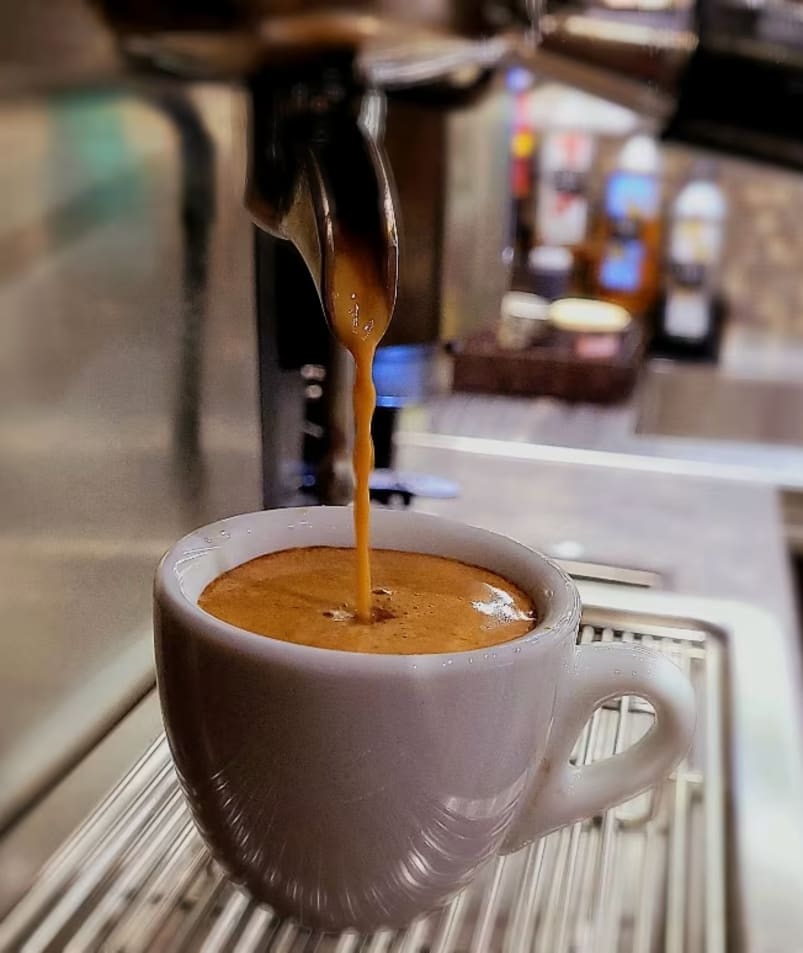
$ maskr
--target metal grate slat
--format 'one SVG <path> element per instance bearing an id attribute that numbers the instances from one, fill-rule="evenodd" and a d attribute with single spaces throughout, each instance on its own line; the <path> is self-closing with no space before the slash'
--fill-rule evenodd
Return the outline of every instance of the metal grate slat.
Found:
<path id="1" fill-rule="evenodd" d="M 224 878 L 195 831 L 179 791 L 164 738 L 158 740 L 44 868 L 28 893 L 0 924 L 0 953 L 331 953 L 660 953 L 725 953 L 727 948 L 725 860 L 724 646 L 703 631 L 647 625 L 620 630 L 584 624 L 581 641 L 637 641 L 664 652 L 690 675 L 699 697 L 699 734 L 690 756 L 662 787 L 598 817 L 560 830 L 512 856 L 497 859 L 445 909 L 419 919 L 403 932 L 382 931 L 371 937 L 314 935 L 258 906 Z M 652 710 L 639 699 L 625 698 L 597 711 L 578 740 L 573 757 L 578 762 L 589 762 L 626 748 L 642 735 L 651 722 Z"/>

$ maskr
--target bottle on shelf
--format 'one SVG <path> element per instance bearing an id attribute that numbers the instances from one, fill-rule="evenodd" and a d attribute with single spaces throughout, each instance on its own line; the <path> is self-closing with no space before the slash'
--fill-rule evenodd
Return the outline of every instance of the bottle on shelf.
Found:
<path id="1" fill-rule="evenodd" d="M 568 129 L 551 129 L 545 133 L 539 153 L 539 159 L 535 238 L 537 245 L 562 246 L 572 250 L 583 245 L 587 237 L 589 214 L 589 177 L 595 153 L 595 138 L 587 132 Z"/>
<path id="2" fill-rule="evenodd" d="M 527 290 L 527 255 L 533 240 L 534 227 L 533 216 L 534 192 L 534 157 L 537 141 L 534 129 L 530 120 L 528 104 L 528 95 L 533 82 L 533 74 L 520 68 L 513 68 L 508 72 L 507 83 L 513 97 L 513 120 L 510 141 L 510 187 L 512 203 L 512 212 L 510 244 L 506 252 L 506 262 L 511 268 L 511 285 L 520 290 Z"/>
<path id="3" fill-rule="evenodd" d="M 656 312 L 655 328 L 651 349 L 652 353 L 661 356 L 699 360 L 717 360 L 724 324 L 725 308 L 719 292 L 719 268 L 722 257 L 728 209 L 726 197 L 716 181 L 716 167 L 712 162 L 700 161 L 693 167 L 691 177 L 671 204 L 665 290 Z"/>
<path id="4" fill-rule="evenodd" d="M 608 177 L 605 186 L 596 265 L 593 283 L 595 293 L 601 298 L 621 305 L 635 316 L 643 316 L 653 306 L 659 291 L 661 232 L 661 157 L 656 142 L 649 136 L 638 134 L 627 140 L 620 152 L 614 169 Z"/>

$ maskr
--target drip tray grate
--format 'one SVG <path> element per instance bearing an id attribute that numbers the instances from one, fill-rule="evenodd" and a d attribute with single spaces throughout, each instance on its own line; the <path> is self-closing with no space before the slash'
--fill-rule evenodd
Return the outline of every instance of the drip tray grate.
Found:
<path id="1" fill-rule="evenodd" d="M 192 824 L 177 783 L 164 736 L 156 742 L 44 868 L 30 890 L 0 925 L 0 950 L 4 953 L 287 953 L 563 953 L 724 953 L 727 947 L 725 931 L 725 868 L 723 647 L 716 638 L 701 631 L 651 626 L 625 631 L 584 624 L 580 641 L 637 641 L 666 653 L 693 679 L 699 706 L 697 738 L 688 758 L 663 786 L 591 820 L 569 826 L 509 857 L 496 859 L 452 904 L 400 931 L 382 931 L 370 937 L 316 935 L 278 918 L 227 881 L 208 854 Z M 638 699 L 626 698 L 597 711 L 577 742 L 574 759 L 587 763 L 627 747 L 649 728 L 652 710 Z"/>

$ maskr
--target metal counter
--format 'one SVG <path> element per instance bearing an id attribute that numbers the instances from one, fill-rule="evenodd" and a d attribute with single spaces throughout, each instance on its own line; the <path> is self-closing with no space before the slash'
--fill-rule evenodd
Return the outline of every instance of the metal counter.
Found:
<path id="1" fill-rule="evenodd" d="M 660 587 L 688 595 L 740 599 L 765 609 L 781 621 L 791 645 L 798 646 L 798 627 L 779 501 L 774 487 L 751 482 L 737 470 L 621 454 L 493 440 L 408 432 L 399 434 L 398 466 L 402 470 L 436 474 L 456 481 L 461 491 L 455 500 L 419 500 L 414 504 L 423 510 L 470 522 L 510 535 L 555 557 L 652 572 Z"/>
<path id="2" fill-rule="evenodd" d="M 260 505 L 255 343 L 250 273 L 250 235 L 246 214 L 235 201 L 221 202 L 207 248 L 195 248 L 195 256 L 209 255 L 212 262 L 209 286 L 185 287 L 179 204 L 179 165 L 173 130 L 151 103 L 124 96 L 86 95 L 0 105 L 4 215 L 0 228 L 0 408 L 0 614 L 0 830 L 23 804 L 97 739 L 98 726 L 122 717 L 151 681 L 151 579 L 157 560 L 177 537 L 203 522 Z M 232 101 L 225 93 L 205 97 L 206 120 L 215 128 L 230 130 Z M 226 171 L 217 191 L 231 194 Z"/>

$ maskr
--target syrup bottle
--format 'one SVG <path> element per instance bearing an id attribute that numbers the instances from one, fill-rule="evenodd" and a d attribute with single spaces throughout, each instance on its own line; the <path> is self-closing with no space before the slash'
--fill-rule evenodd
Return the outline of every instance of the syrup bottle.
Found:
<path id="1" fill-rule="evenodd" d="M 653 306 L 659 290 L 659 278 L 661 235 L 660 205 L 661 201 L 661 160 L 657 144 L 651 137 L 640 134 L 630 138 L 622 148 L 615 168 L 606 181 L 597 260 L 593 284 L 596 294 L 601 298 L 621 305 L 634 315 L 643 315 Z"/>
<path id="2" fill-rule="evenodd" d="M 712 163 L 703 161 L 693 167 L 691 178 L 678 194 L 672 205 L 670 218 L 665 297 L 658 309 L 652 352 L 662 356 L 702 360 L 715 360 L 718 354 L 724 321 L 724 306 L 719 293 L 719 270 L 724 242 L 728 208 L 725 195 L 716 182 L 716 168 Z"/>

